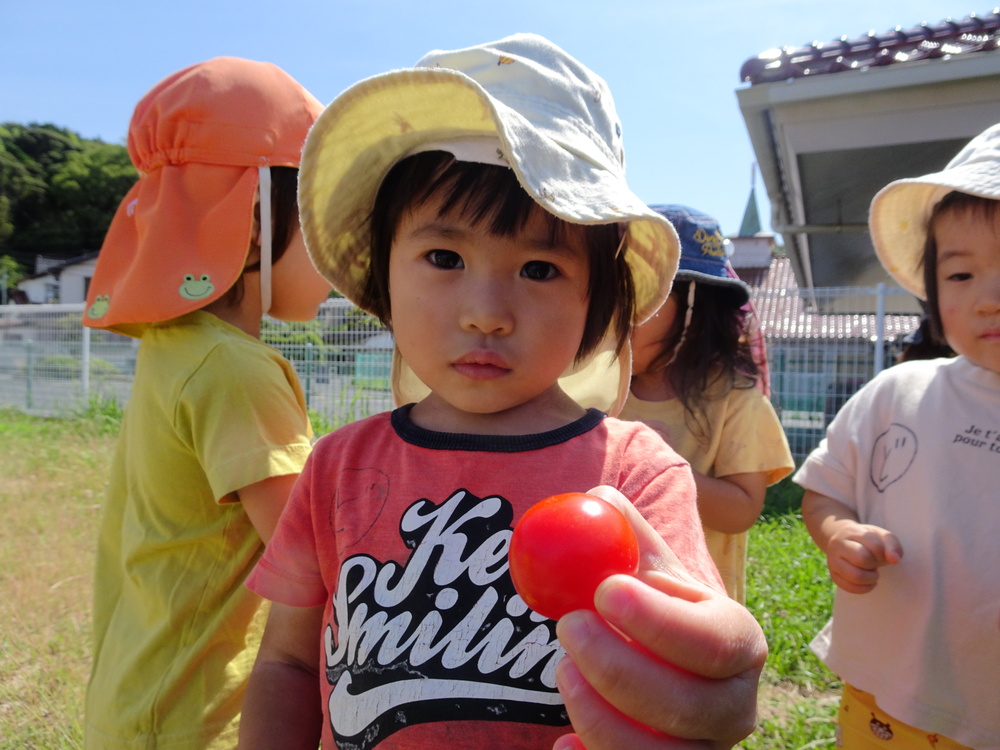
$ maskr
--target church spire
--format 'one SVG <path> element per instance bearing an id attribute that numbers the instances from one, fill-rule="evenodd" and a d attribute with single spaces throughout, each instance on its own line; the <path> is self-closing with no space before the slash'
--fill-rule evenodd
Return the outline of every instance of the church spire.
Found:
<path id="1" fill-rule="evenodd" d="M 761 226 L 755 191 L 756 173 L 756 163 L 754 162 L 751 168 L 751 188 L 750 193 L 743 217 L 738 236 L 743 237 L 750 237 L 754 236 L 761 231 Z"/>

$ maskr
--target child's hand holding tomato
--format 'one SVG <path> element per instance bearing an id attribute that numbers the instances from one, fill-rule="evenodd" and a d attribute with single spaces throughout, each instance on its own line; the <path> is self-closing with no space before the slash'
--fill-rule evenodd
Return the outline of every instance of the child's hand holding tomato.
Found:
<path id="1" fill-rule="evenodd" d="M 556 630 L 567 655 L 558 666 L 557 679 L 575 734 L 562 737 L 555 745 L 556 750 L 585 747 L 589 750 L 676 748 L 729 748 L 752 732 L 755 724 L 758 680 L 768 652 L 763 632 L 749 611 L 733 600 L 692 578 L 664 541 L 620 492 L 604 485 L 590 491 L 615 505 L 624 513 L 639 539 L 640 562 L 637 575 L 612 575 L 596 589 L 597 612 L 577 609 L 561 618 Z"/>

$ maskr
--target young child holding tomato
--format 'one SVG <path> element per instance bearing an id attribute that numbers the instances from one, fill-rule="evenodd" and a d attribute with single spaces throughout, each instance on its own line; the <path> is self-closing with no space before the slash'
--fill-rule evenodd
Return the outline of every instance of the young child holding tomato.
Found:
<path id="1" fill-rule="evenodd" d="M 652 317 L 635 329 L 632 338 L 632 379 L 629 395 L 620 417 L 645 422 L 691 464 L 698 490 L 698 504 L 708 546 L 730 596 L 744 604 L 748 533 L 762 510 L 767 487 L 791 473 L 795 464 L 778 417 L 759 385 L 763 377 L 754 347 L 754 331 L 748 310 L 749 292 L 747 285 L 729 272 L 725 243 L 716 219 L 684 205 L 653 206 L 671 222 L 679 234 L 681 247 L 679 266 L 669 298 Z"/>
<path id="2" fill-rule="evenodd" d="M 299 202 L 307 245 L 317 268 L 345 295 L 392 327 L 397 348 L 392 381 L 400 408 L 347 426 L 319 440 L 249 586 L 274 602 L 245 705 L 241 747 L 350 747 L 604 748 L 669 746 L 678 736 L 730 746 L 753 729 L 757 680 L 766 651 L 760 630 L 747 611 L 726 598 L 703 541 L 689 466 L 647 427 L 610 418 L 627 391 L 627 339 L 631 321 L 646 318 L 662 303 L 676 262 L 677 242 L 672 226 L 631 193 L 624 180 L 621 129 L 605 82 L 549 41 L 533 35 L 516 35 L 493 43 L 425 56 L 416 67 L 366 79 L 340 95 L 316 122 L 304 149 Z M 573 611 L 557 623 L 531 611 L 513 588 L 506 559 L 513 526 L 529 507 L 551 494 L 592 490 L 618 506 L 638 535 L 642 563 L 637 576 L 611 576 L 596 591 L 596 612 Z"/>
<path id="3" fill-rule="evenodd" d="M 891 183 L 874 196 L 869 216 L 873 244 L 882 264 L 901 286 L 925 301 L 935 343 L 947 343 L 958 356 L 908 361 L 882 371 L 840 409 L 823 439 L 793 478 L 804 487 L 803 519 L 818 547 L 826 554 L 831 579 L 837 585 L 832 619 L 812 643 L 813 651 L 845 682 L 838 718 L 839 745 L 848 748 L 933 747 L 940 750 L 1000 748 L 1000 585 L 999 506 L 996 489 L 1000 476 L 1000 278 L 1000 124 L 972 139 L 941 172 Z"/>

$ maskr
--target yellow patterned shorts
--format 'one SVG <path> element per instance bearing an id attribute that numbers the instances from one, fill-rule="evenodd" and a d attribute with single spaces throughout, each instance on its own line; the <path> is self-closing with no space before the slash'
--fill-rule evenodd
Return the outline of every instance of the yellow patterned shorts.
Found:
<path id="1" fill-rule="evenodd" d="M 972 750 L 944 736 L 924 731 L 898 721 L 879 709 L 872 695 L 845 683 L 837 719 L 837 746 L 851 750 L 874 750 L 879 749 L 910 750 Z"/>

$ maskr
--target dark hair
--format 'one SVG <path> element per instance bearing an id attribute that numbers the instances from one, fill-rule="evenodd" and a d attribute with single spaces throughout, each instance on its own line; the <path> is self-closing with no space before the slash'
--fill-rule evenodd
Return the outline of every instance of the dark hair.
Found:
<path id="1" fill-rule="evenodd" d="M 361 306 L 371 311 L 391 330 L 388 270 L 391 245 L 405 211 L 425 204 L 433 198 L 441 197 L 441 215 L 457 210 L 474 224 L 497 236 L 510 236 L 520 231 L 538 211 L 546 217 L 552 240 L 557 243 L 568 232 L 582 232 L 589 259 L 588 310 L 584 331 L 576 357 L 581 360 L 594 350 L 610 327 L 614 326 L 619 353 L 627 341 L 635 304 L 632 275 L 622 253 L 616 253 L 620 237 L 618 224 L 580 225 L 564 221 L 547 212 L 521 187 L 512 169 L 502 166 L 457 161 L 450 153 L 429 150 L 398 161 L 386 175 L 379 189 L 370 218 L 371 234 L 370 262 L 364 284 Z"/>
<path id="2" fill-rule="evenodd" d="M 937 281 L 937 246 L 934 234 L 936 223 L 940 216 L 947 213 L 971 212 L 982 218 L 991 220 L 995 219 L 1000 208 L 1000 201 L 956 191 L 946 194 L 934 208 L 928 221 L 926 237 L 920 264 L 922 268 L 926 302 L 926 312 L 932 344 L 947 345 L 939 308 L 939 293 Z"/>
<path id="3" fill-rule="evenodd" d="M 724 286 L 681 279 L 675 280 L 671 294 L 677 305 L 674 321 L 663 339 L 660 352 L 651 364 L 651 368 L 662 366 L 664 376 L 685 409 L 687 425 L 695 435 L 706 437 L 710 426 L 703 423 L 702 410 L 710 386 L 721 380 L 729 388 L 753 388 L 762 376 L 761 368 L 754 355 L 749 317 L 742 304 L 744 298 L 735 290 Z M 688 286 L 697 282 L 692 318 L 685 331 L 685 319 L 688 308 Z M 673 356 L 673 362 L 666 366 Z"/>
<path id="4" fill-rule="evenodd" d="M 925 316 L 921 320 L 917 328 L 902 339 L 902 346 L 896 363 L 900 363 L 913 360 L 933 359 L 944 357 L 953 357 L 956 353 L 945 343 L 937 343 L 930 334 L 930 319 Z"/>
<path id="5" fill-rule="evenodd" d="M 297 200 L 298 167 L 275 166 L 270 168 L 271 176 L 272 247 L 271 258 L 272 265 L 279 260 L 287 249 L 298 225 L 299 218 Z M 246 266 L 241 274 L 225 295 L 226 303 L 231 306 L 239 303 L 242 299 L 244 291 L 243 282 L 243 273 L 260 270 L 260 260 Z M 260 206 L 258 201 L 254 208 L 254 217 L 259 226 L 260 216 Z M 259 241 L 255 241 L 250 248 L 251 252 L 254 248 L 260 249 Z"/>

